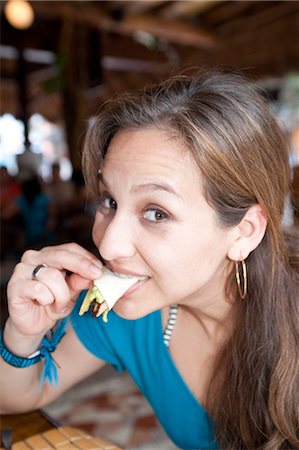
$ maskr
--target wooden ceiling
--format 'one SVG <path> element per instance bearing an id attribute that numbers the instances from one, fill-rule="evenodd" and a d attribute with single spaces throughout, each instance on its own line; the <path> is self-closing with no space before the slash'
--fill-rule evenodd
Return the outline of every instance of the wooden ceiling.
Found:
<path id="1" fill-rule="evenodd" d="M 150 81 L 160 79 L 183 70 L 191 70 L 196 66 L 219 65 L 236 68 L 255 78 L 280 77 L 299 69 L 299 1 L 232 1 L 216 0 L 170 1 L 148 0 L 126 1 L 31 1 L 35 17 L 32 27 L 25 30 L 16 30 L 9 25 L 2 10 L 6 2 L 1 0 L 1 113 L 10 112 L 20 117 L 35 112 L 41 112 L 51 120 L 57 121 L 65 119 L 66 107 L 78 110 L 78 95 L 81 100 L 83 118 L 95 112 L 100 103 L 113 93 L 135 89 Z M 63 103 L 63 94 L 68 101 Z"/>

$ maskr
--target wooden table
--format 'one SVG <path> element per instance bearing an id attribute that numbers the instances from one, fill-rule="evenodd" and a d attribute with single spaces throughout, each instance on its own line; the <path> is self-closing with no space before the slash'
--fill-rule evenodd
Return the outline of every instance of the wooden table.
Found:
<path id="1" fill-rule="evenodd" d="M 3 439 L 3 430 L 10 428 L 13 434 L 13 442 L 11 447 L 4 450 L 49 450 L 53 449 L 64 450 L 118 450 L 122 450 L 111 442 L 101 438 L 94 437 L 79 429 L 66 426 L 60 426 L 57 422 L 42 411 L 38 410 L 33 412 L 15 415 L 2 415 L 0 423 L 1 437 L 1 450 L 5 449 Z"/>
<path id="2" fill-rule="evenodd" d="M 13 442 L 17 442 L 25 439 L 36 434 L 38 434 L 59 426 L 59 424 L 53 419 L 40 410 L 28 413 L 13 415 L 2 415 L 1 418 L 0 428 L 2 437 L 2 433 L 3 429 L 7 428 L 11 428 L 13 431 Z M 2 445 L 2 438 L 1 442 Z"/>

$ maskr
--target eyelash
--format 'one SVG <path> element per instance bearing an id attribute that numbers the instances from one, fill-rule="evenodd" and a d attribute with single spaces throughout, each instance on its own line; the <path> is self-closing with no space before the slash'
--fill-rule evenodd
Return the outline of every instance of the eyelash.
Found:
<path id="1" fill-rule="evenodd" d="M 153 206 L 152 206 L 145 209 L 142 214 L 142 218 L 147 221 L 153 224 L 155 224 L 168 221 L 170 217 L 165 211 L 160 208 Z M 115 200 L 108 194 L 106 193 L 102 193 L 104 194 L 100 195 L 98 209 L 103 213 L 108 212 L 111 210 L 116 210 L 117 208 L 117 204 Z M 146 217 L 146 213 L 151 213 L 154 212 L 155 217 L 154 219 L 150 219 Z M 105 204 L 108 200 L 109 204 L 109 205 Z"/>
<path id="2" fill-rule="evenodd" d="M 112 209 L 115 210 L 117 209 L 117 204 L 113 198 L 109 195 L 106 193 L 104 193 L 100 195 L 98 205 L 98 209 L 102 212 L 112 210 Z M 110 203 L 110 206 L 107 206 L 104 202 L 108 200 Z M 113 203 L 113 207 L 111 204 L 111 203 Z"/>
<path id="3" fill-rule="evenodd" d="M 169 220 L 169 216 L 166 212 L 159 208 L 155 207 L 151 207 L 144 210 L 143 217 L 146 221 L 147 220 L 152 223 L 158 223 L 165 222 Z M 145 214 L 149 212 L 153 212 L 155 213 L 155 219 L 157 220 L 152 220 L 145 217 Z M 157 215 L 163 216 L 158 219 L 156 216 Z"/>

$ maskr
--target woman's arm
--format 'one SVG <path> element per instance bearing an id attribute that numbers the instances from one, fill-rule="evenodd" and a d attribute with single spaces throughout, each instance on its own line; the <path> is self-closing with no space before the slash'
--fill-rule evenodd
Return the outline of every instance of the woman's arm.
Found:
<path id="1" fill-rule="evenodd" d="M 81 290 L 90 287 L 93 280 L 101 275 L 101 264 L 92 254 L 76 244 L 67 244 L 59 246 L 48 247 L 38 251 L 26 251 L 20 262 L 16 267 L 8 285 L 8 299 L 9 317 L 4 327 L 3 338 L 5 345 L 9 351 L 15 355 L 26 358 L 38 349 L 40 341 L 47 332 L 55 326 L 56 322 L 69 314 Z M 59 372 L 59 386 L 50 386 L 47 382 L 44 386 L 40 386 L 40 376 L 44 362 L 40 362 L 29 367 L 23 368 L 16 368 L 0 358 L 1 413 L 18 412 L 37 408 L 50 402 L 68 388 L 102 366 L 103 362 L 96 359 L 82 346 L 71 327 L 51 355 L 61 368 Z M 46 264 L 39 274 L 37 280 L 32 279 L 32 273 L 35 267 L 41 264 Z"/>
<path id="2" fill-rule="evenodd" d="M 6 363 L 1 358 L 0 365 L 0 376 L 1 404 L 0 413 L 4 414 L 19 413 L 43 407 L 57 398 L 70 387 L 79 382 L 104 366 L 105 362 L 93 356 L 81 343 L 78 339 L 72 327 L 70 327 L 52 355 L 58 367 L 59 383 L 53 386 L 46 382 L 42 388 L 40 385 L 40 379 L 42 368 L 44 361 L 27 368 L 15 368 Z"/>

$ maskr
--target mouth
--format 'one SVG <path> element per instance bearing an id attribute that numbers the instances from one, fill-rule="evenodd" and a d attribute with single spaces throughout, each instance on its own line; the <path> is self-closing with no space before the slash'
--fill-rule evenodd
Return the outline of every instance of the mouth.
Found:
<path id="1" fill-rule="evenodd" d="M 132 283 L 135 279 L 135 282 L 129 286 L 127 290 L 123 293 L 119 299 L 120 301 L 120 299 L 128 297 L 131 293 L 138 289 L 143 283 L 149 279 L 149 277 L 147 276 L 139 275 L 113 271 L 109 269 L 109 270 L 113 275 L 119 279 L 128 280 L 128 282 L 132 281 Z"/>
<path id="2" fill-rule="evenodd" d="M 127 279 L 131 279 L 135 278 L 139 281 L 141 281 L 149 277 L 146 276 L 132 275 L 131 274 L 121 273 L 115 272 L 109 269 L 108 270 L 115 276 L 121 278 Z"/>
<path id="3" fill-rule="evenodd" d="M 147 281 L 149 280 L 149 277 L 142 277 L 140 276 L 138 280 L 130 287 L 128 289 L 120 298 L 119 300 L 120 300 L 127 297 L 136 290 L 140 287 Z M 135 278 L 137 277 L 132 277 Z"/>
<path id="4" fill-rule="evenodd" d="M 148 275 L 144 275 L 137 272 L 126 269 L 119 266 L 109 265 L 108 264 L 104 266 L 104 270 L 111 274 L 111 275 L 115 276 L 119 278 L 129 279 L 134 278 L 138 280 L 139 281 L 149 278 L 149 276 Z"/>

